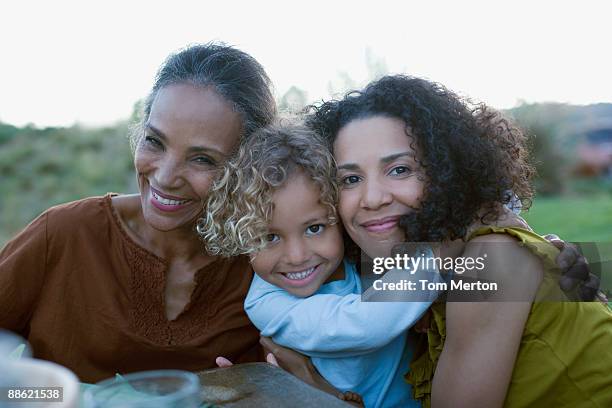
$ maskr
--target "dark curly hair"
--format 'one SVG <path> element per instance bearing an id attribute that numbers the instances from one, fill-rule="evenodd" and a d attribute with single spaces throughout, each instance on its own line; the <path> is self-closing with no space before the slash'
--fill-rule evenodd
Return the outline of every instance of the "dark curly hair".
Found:
<path id="1" fill-rule="evenodd" d="M 400 224 L 406 231 L 408 240 L 437 242 L 442 240 L 464 238 L 471 223 L 480 218 L 482 222 L 489 223 L 496 219 L 502 204 L 508 204 L 516 193 L 525 209 L 530 206 L 533 192 L 530 181 L 535 171 L 528 161 L 525 134 L 500 113 L 483 104 L 474 104 L 469 100 L 459 96 L 437 83 L 409 76 L 387 76 L 369 84 L 364 90 L 348 92 L 344 98 L 308 107 L 306 124 L 333 143 L 340 129 L 354 120 L 380 115 L 401 119 L 406 125 L 406 135 L 414 137 L 412 142 L 427 183 L 420 209 L 403 217 Z"/>

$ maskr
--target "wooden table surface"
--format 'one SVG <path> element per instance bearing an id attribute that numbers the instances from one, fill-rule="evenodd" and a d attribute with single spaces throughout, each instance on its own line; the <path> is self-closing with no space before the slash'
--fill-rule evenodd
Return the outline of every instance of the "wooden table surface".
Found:
<path id="1" fill-rule="evenodd" d="M 308 385 L 285 371 L 266 363 L 250 363 L 246 364 L 239 364 L 231 367 L 209 370 L 198 373 L 202 387 L 202 397 L 205 402 L 224 407 L 275 407 L 282 408 L 309 407 L 324 408 L 331 407 L 346 408 L 352 406 L 335 397 Z"/>

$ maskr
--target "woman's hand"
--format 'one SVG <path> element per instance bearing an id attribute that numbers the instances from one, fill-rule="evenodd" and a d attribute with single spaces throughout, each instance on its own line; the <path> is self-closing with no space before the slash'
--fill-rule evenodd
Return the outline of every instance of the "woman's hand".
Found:
<path id="1" fill-rule="evenodd" d="M 223 368 L 233 366 L 233 363 L 228 359 L 224 357 L 220 356 L 218 357 L 217 357 L 215 361 L 217 365 L 219 368 Z"/>
<path id="2" fill-rule="evenodd" d="M 362 398 L 359 394 L 349 391 L 346 392 L 342 394 L 342 398 L 340 398 L 349 404 L 358 407 L 363 407 L 365 406 Z"/>
<path id="3" fill-rule="evenodd" d="M 266 361 L 270 364 L 282 368 L 311 386 L 330 394 L 352 405 L 359 407 L 364 407 L 362 398 L 359 394 L 349 391 L 344 393 L 337 390 L 319 374 L 309 358 L 293 350 L 278 345 L 269 338 L 265 337 L 260 337 L 260 343 L 263 347 L 266 354 Z M 219 356 L 215 361 L 218 367 L 223 368 L 230 367 L 234 365 L 229 359 Z"/>
<path id="4" fill-rule="evenodd" d="M 545 235 L 546 239 L 561 251 L 556 260 L 558 266 L 562 275 L 559 282 L 561 289 L 566 292 L 571 292 L 575 289 L 580 301 L 590 301 L 599 300 L 605 303 L 607 301 L 601 292 L 599 292 L 600 282 L 598 277 L 591 273 L 587 260 L 580 252 L 577 247 L 562 240 L 557 236 L 553 234 Z M 490 225 L 501 227 L 522 228 L 532 231 L 530 227 L 521 217 L 505 207 L 499 210 L 498 218 L 492 223 L 477 221 L 470 225 L 467 236 L 478 229 Z"/>
<path id="5" fill-rule="evenodd" d="M 265 337 L 260 337 L 260 344 L 263 346 L 267 356 L 272 355 L 278 366 L 282 368 L 300 379 L 306 383 L 316 388 L 335 396 L 340 399 L 345 400 L 344 394 L 336 389 L 319 374 L 309 358 L 295 351 L 278 345 L 269 338 Z"/>
<path id="6" fill-rule="evenodd" d="M 581 301 L 588 301 L 599 300 L 605 303 L 608 300 L 599 296 L 599 291 L 600 281 L 598 277 L 590 272 L 590 268 L 586 259 L 580 252 L 576 245 L 567 243 L 554 234 L 549 234 L 544 237 L 561 251 L 556 259 L 557 266 L 560 268 L 562 275 L 559 281 L 559 285 L 563 291 L 569 292 L 577 289 L 577 293 Z"/>
<path id="7" fill-rule="evenodd" d="M 217 365 L 219 368 L 223 368 L 230 367 L 234 365 L 230 360 L 224 357 L 220 356 L 218 357 L 217 357 L 215 361 Z M 266 356 L 266 362 L 277 367 L 280 367 L 275 357 L 272 353 L 268 353 Z"/>

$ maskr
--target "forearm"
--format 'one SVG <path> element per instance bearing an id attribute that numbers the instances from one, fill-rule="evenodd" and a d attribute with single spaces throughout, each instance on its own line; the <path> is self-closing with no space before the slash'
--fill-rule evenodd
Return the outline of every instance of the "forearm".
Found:
<path id="1" fill-rule="evenodd" d="M 505 397 L 513 366 L 512 362 L 505 366 L 501 365 L 494 359 L 487 361 L 475 358 L 466 358 L 465 356 L 476 356 L 468 350 L 459 351 L 451 349 L 445 346 L 437 366 L 433 381 L 431 395 L 431 408 L 468 408 L 481 406 L 489 408 L 502 407 Z M 481 365 L 487 365 L 491 370 L 483 370 Z M 493 352 L 486 355 L 496 354 Z"/>
<path id="2" fill-rule="evenodd" d="M 284 308 L 275 308 L 280 312 L 272 316 L 268 314 L 265 322 L 255 309 L 247 309 L 249 315 L 265 336 L 272 337 L 277 343 L 313 357 L 344 357 L 366 353 L 385 345 L 404 332 L 415 323 L 431 304 L 427 302 L 362 302 L 359 295 L 354 294 L 347 296 L 325 295 L 316 295 L 306 299 L 300 299 L 288 309 Z M 312 306 L 313 301 L 318 303 L 316 308 Z M 265 307 L 270 308 L 270 304 Z"/>
<path id="3" fill-rule="evenodd" d="M 262 336 L 261 343 L 268 357 L 268 361 L 273 364 L 279 366 L 308 384 L 320 390 L 342 399 L 355 406 L 363 406 L 363 401 L 360 395 L 350 392 L 344 393 L 338 390 L 323 377 L 319 373 L 314 366 L 310 358 L 293 350 L 278 345 L 268 338 Z"/>
<path id="4" fill-rule="evenodd" d="M 260 330 L 264 336 L 273 337 L 276 342 L 311 356 L 322 357 L 344 357 L 366 353 L 384 346 L 413 326 L 430 306 L 435 294 L 425 302 L 377 301 L 362 301 L 362 294 L 354 293 L 342 296 L 334 294 L 316 294 L 307 298 L 297 298 L 275 288 L 255 277 L 252 289 L 245 303 L 245 309 L 253 322 Z"/>

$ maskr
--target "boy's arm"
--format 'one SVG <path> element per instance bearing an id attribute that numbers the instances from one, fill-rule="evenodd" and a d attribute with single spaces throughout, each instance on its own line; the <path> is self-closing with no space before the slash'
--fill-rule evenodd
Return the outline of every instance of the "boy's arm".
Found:
<path id="1" fill-rule="evenodd" d="M 361 294 L 351 294 L 344 296 L 329 294 L 316 294 L 307 298 L 297 298 L 286 292 L 269 284 L 256 276 L 245 302 L 245 310 L 255 325 L 260 329 L 262 336 L 270 337 L 277 343 L 312 357 L 345 357 L 367 353 L 385 345 L 412 326 L 423 314 L 432 302 L 361 302 Z"/>

